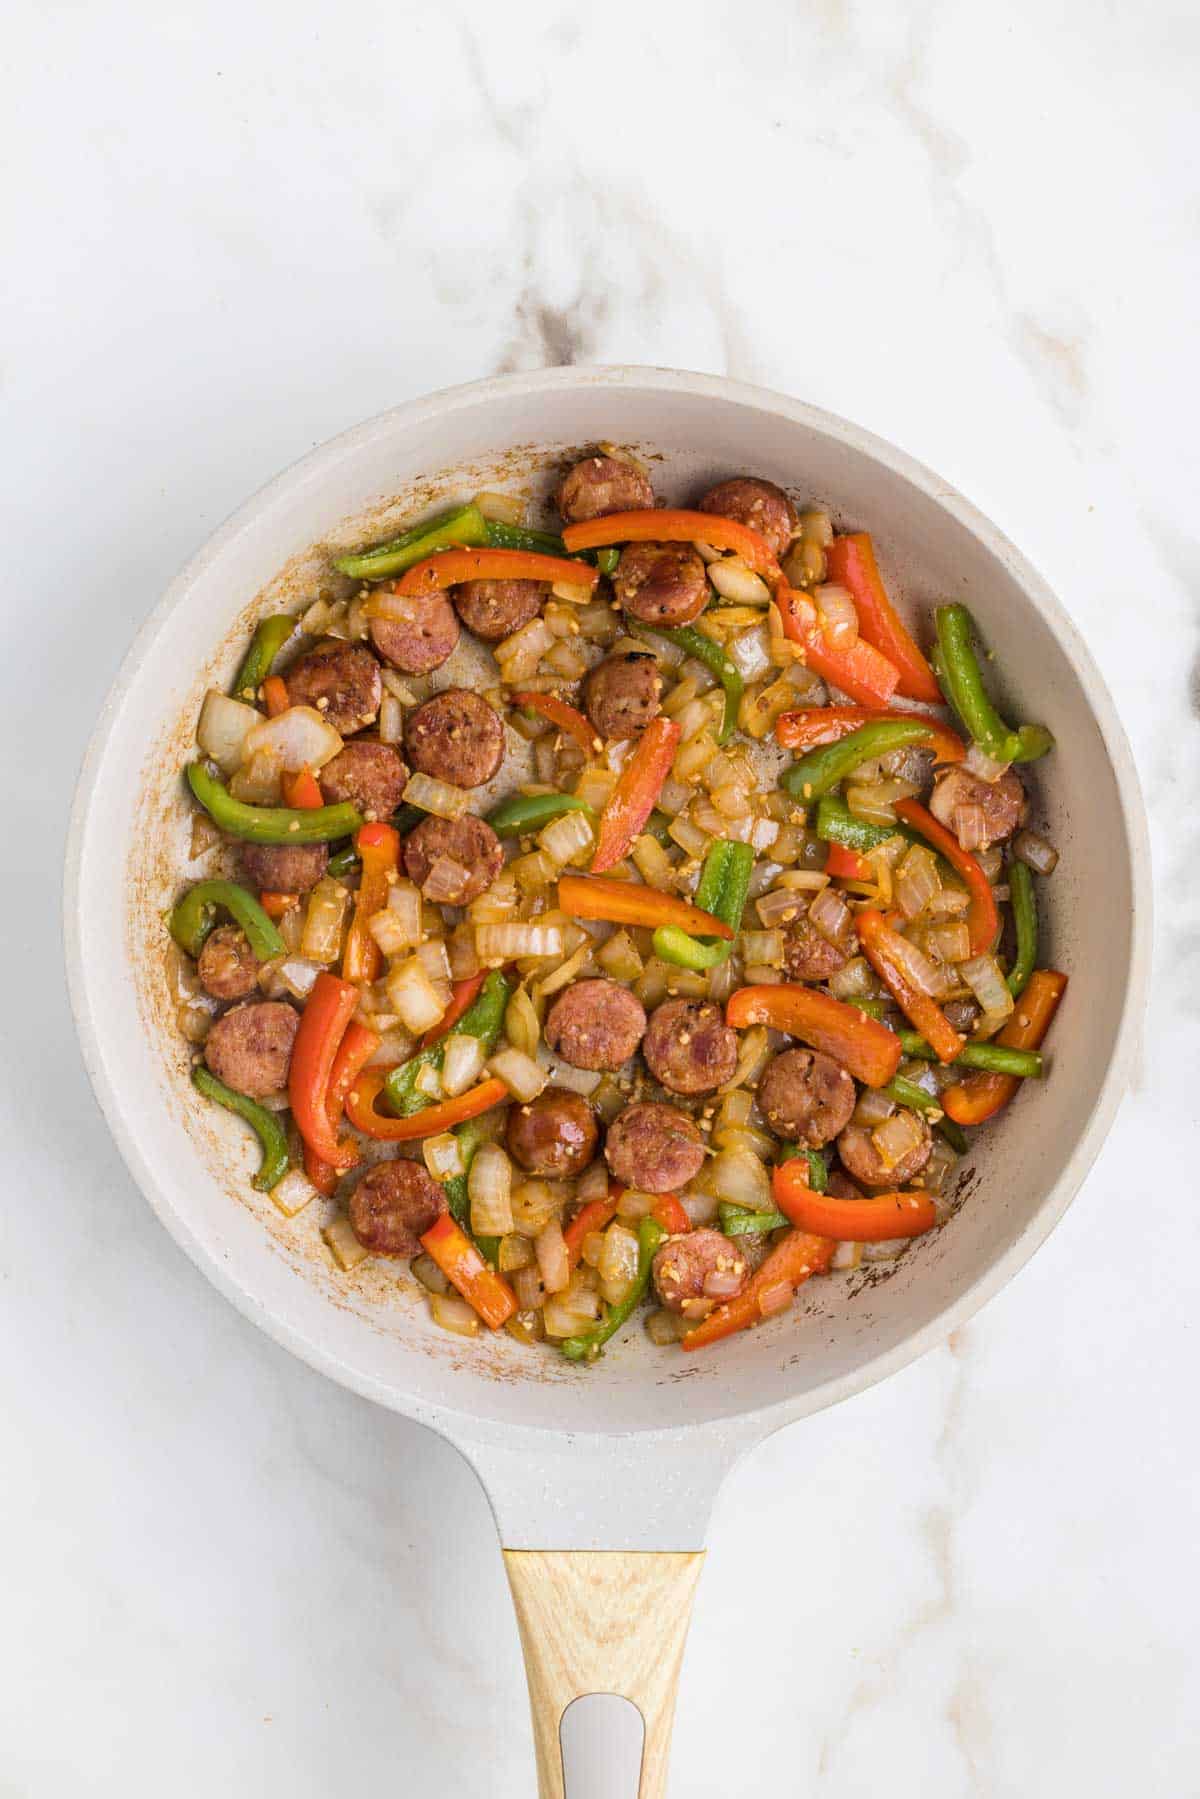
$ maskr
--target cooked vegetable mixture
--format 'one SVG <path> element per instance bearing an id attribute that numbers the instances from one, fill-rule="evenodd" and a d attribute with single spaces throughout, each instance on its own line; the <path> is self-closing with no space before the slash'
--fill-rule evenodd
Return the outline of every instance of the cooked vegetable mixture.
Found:
<path id="1" fill-rule="evenodd" d="M 169 919 L 198 1094 L 242 1118 L 262 1145 L 254 1183 L 290 1218 L 321 1194 L 331 1215 L 323 1234 L 340 1271 L 377 1256 L 408 1262 L 438 1325 L 466 1336 L 497 1329 L 589 1364 L 640 1309 L 652 1341 L 695 1351 L 785 1310 L 809 1277 L 889 1258 L 947 1219 L 969 1133 L 1046 1072 L 1041 1048 L 1067 980 L 1038 962 L 1038 888 L 1058 856 L 1026 823 L 1029 801 L 1018 767 L 1053 750 L 1047 729 L 1001 717 L 967 609 L 939 606 L 915 639 L 887 593 L 866 533 L 837 534 L 828 514 L 751 475 L 721 481 L 688 510 L 658 507 L 644 466 L 604 445 L 564 472 L 555 496 L 562 533 L 533 528 L 511 495 L 486 494 L 337 563 L 343 597 L 260 620 L 232 690 L 206 695 L 187 781 L 197 806 L 192 856 L 221 862 L 181 894 Z M 492 682 L 453 678 L 463 630 L 490 648 Z"/>

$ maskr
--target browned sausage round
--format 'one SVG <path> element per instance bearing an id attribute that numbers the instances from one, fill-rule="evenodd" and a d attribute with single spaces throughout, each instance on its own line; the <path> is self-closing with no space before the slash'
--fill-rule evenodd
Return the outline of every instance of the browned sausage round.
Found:
<path id="1" fill-rule="evenodd" d="M 778 557 L 783 553 L 795 532 L 798 523 L 796 511 L 786 493 L 772 482 L 756 478 L 740 477 L 727 480 L 710 489 L 697 504 L 699 510 L 731 519 L 758 532 Z"/>
<path id="2" fill-rule="evenodd" d="M 820 1148 L 846 1127 L 857 1102 L 853 1077 L 830 1057 L 807 1049 L 791 1049 L 775 1057 L 768 1066 L 758 1087 L 758 1103 L 770 1129 L 785 1140 L 793 1140 L 811 1148 Z"/>
<path id="3" fill-rule="evenodd" d="M 830 1196 L 842 1199 L 862 1199 L 864 1194 L 841 1170 L 834 1168 L 827 1176 L 826 1191 Z"/>
<path id="4" fill-rule="evenodd" d="M 652 1013 L 641 1048 L 651 1074 L 668 1090 L 679 1095 L 693 1095 L 711 1092 L 732 1078 L 738 1059 L 738 1039 L 735 1031 L 725 1024 L 722 1007 L 713 1002 L 677 998 L 665 1000 Z"/>
<path id="5" fill-rule="evenodd" d="M 544 1032 L 548 1045 L 572 1066 L 591 1071 L 616 1071 L 635 1053 L 646 1029 L 646 1015 L 639 1001 L 629 990 L 606 978 L 593 978 L 575 982 L 555 1000 L 546 1018 Z"/>
<path id="6" fill-rule="evenodd" d="M 922 1141 L 890 1167 L 885 1167 L 878 1153 L 870 1129 L 853 1123 L 840 1132 L 837 1142 L 838 1154 L 850 1177 L 865 1187 L 890 1189 L 898 1188 L 921 1172 L 928 1161 L 932 1150 L 932 1136 L 928 1124 L 920 1114 L 914 1114 L 922 1131 Z"/>
<path id="7" fill-rule="evenodd" d="M 210 1071 L 228 1087 L 258 1100 L 283 1090 L 287 1084 L 292 1049 L 300 1017 L 289 1004 L 273 1001 L 257 1001 L 238 1006 L 214 1021 L 204 1045 L 204 1057 Z"/>
<path id="8" fill-rule="evenodd" d="M 585 682 L 583 691 L 586 710 L 591 723 L 602 738 L 625 741 L 641 733 L 659 713 L 662 682 L 655 657 L 648 653 L 627 652 L 606 658 L 591 671 Z"/>
<path id="9" fill-rule="evenodd" d="M 592 1160 L 598 1142 L 598 1129 L 591 1109 L 583 1097 L 567 1090 L 550 1087 L 532 1101 L 512 1107 L 505 1122 L 507 1147 L 514 1160 L 529 1174 L 546 1179 L 564 1179 L 580 1173 Z"/>
<path id="10" fill-rule="evenodd" d="M 697 1302 L 707 1300 L 719 1303 L 736 1295 L 745 1283 L 748 1272 L 747 1260 L 741 1245 L 714 1229 L 702 1228 L 670 1240 L 661 1247 L 653 1260 L 652 1278 L 662 1304 L 673 1312 L 681 1312 Z M 717 1288 L 716 1294 L 706 1290 L 709 1284 Z"/>
<path id="11" fill-rule="evenodd" d="M 433 1180 L 422 1165 L 410 1159 L 400 1158 L 376 1163 L 360 1179 L 349 1197 L 348 1208 L 351 1225 L 359 1242 L 376 1254 L 408 1258 L 421 1253 L 420 1238 L 448 1208 L 443 1188 Z"/>
<path id="12" fill-rule="evenodd" d="M 365 646 L 333 639 L 322 642 L 291 664 L 283 677 L 291 705 L 306 705 L 317 709 L 332 727 L 344 736 L 370 725 L 378 715 L 382 694 L 381 672 L 378 661 Z"/>
<path id="13" fill-rule="evenodd" d="M 649 509 L 654 506 L 654 494 L 648 477 L 628 462 L 614 457 L 597 455 L 577 463 L 565 475 L 554 496 L 559 512 L 565 523 L 580 522 L 621 511 Z"/>
<path id="14" fill-rule="evenodd" d="M 241 861 L 247 881 L 258 890 L 300 894 L 309 891 L 325 874 L 329 858 L 328 846 L 323 843 L 286 845 L 243 843 L 241 847 Z"/>
<path id="15" fill-rule="evenodd" d="M 371 641 L 384 660 L 404 673 L 418 675 L 428 673 L 442 665 L 455 650 L 459 637 L 458 619 L 448 598 L 442 591 L 399 597 L 390 603 L 397 608 L 397 616 L 371 618 L 369 625 Z"/>
<path id="16" fill-rule="evenodd" d="M 320 772 L 320 786 L 326 803 L 350 802 L 369 820 L 385 819 L 399 806 L 408 777 L 408 771 L 397 750 L 391 745 L 372 740 L 356 740 L 348 743 Z"/>
<path id="17" fill-rule="evenodd" d="M 503 849 L 494 831 L 485 821 L 470 813 L 453 820 L 427 816 L 404 839 L 405 872 L 429 900 L 440 904 L 465 905 L 485 891 L 499 874 L 503 861 Z"/>
<path id="18" fill-rule="evenodd" d="M 466 789 L 486 783 L 499 769 L 504 753 L 504 727 L 497 713 L 483 698 L 467 690 L 450 689 L 431 697 L 408 716 L 405 741 L 412 766 L 423 773 Z"/>
<path id="19" fill-rule="evenodd" d="M 604 1154 L 614 1178 L 637 1191 L 655 1193 L 674 1192 L 687 1186 L 699 1172 L 705 1160 L 705 1146 L 699 1127 L 690 1116 L 670 1104 L 646 1101 L 627 1107 L 609 1127 Z"/>
<path id="20" fill-rule="evenodd" d="M 979 805 L 983 811 L 985 839 L 988 844 L 1003 841 L 1012 835 L 1024 821 L 1027 809 L 1027 797 L 1019 778 L 1010 768 L 995 783 L 989 783 L 955 765 L 941 773 L 935 783 L 928 807 L 938 820 L 950 830 L 954 831 L 954 813 L 959 806 Z"/>
<path id="21" fill-rule="evenodd" d="M 226 1002 L 246 998 L 257 989 L 259 964 L 243 931 L 235 925 L 222 925 L 212 932 L 202 946 L 197 963 L 197 973 L 202 986 L 213 997 Z"/>
<path id="22" fill-rule="evenodd" d="M 849 959 L 848 954 L 823 936 L 805 915 L 788 925 L 784 941 L 784 969 L 790 981 L 825 982 L 844 967 Z"/>
<path id="23" fill-rule="evenodd" d="M 708 588 L 705 566 L 697 552 L 687 545 L 675 543 L 633 543 L 623 550 L 613 578 L 613 588 L 619 603 L 633 616 L 647 623 L 672 627 L 686 624 L 698 616 L 707 602 Z"/>
<path id="24" fill-rule="evenodd" d="M 550 591 L 550 583 L 532 580 L 499 579 L 495 580 L 476 580 L 458 584 L 450 591 L 461 622 L 477 636 L 487 642 L 500 641 L 537 617 Z"/>

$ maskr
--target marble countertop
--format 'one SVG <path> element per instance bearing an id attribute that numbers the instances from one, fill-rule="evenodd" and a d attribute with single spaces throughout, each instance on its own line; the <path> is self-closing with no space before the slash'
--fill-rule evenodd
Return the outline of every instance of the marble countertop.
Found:
<path id="1" fill-rule="evenodd" d="M 84 1081 L 60 976 L 58 893 L 62 832 L 78 757 L 127 642 L 181 561 L 244 496 L 315 442 L 407 396 L 495 371 L 568 361 L 648 361 L 729 373 L 803 396 L 893 438 L 974 498 L 1042 568 L 1089 639 L 1122 710 L 1147 788 L 1156 863 L 1160 954 L 1141 1074 L 1083 1194 L 1029 1269 L 956 1339 L 883 1386 L 778 1436 L 744 1462 L 722 1493 L 691 1635 L 677 1720 L 673 1792 L 694 1799 L 759 1792 L 926 1799 L 1135 1792 L 1167 1799 L 1197 1790 L 1197 1097 L 1197 590 L 1195 378 L 1197 13 L 1174 0 L 1151 0 L 1133 19 L 1084 3 L 853 4 L 472 9 L 458 4 L 50 7 L 20 0 L 8 23 L 4 321 L 6 869 L 5 1202 L 0 1212 L 0 1369 L 5 1427 L 0 1493 L 0 1792 L 15 1799 L 123 1795 L 529 1794 L 533 1767 L 516 1633 L 484 1497 L 454 1451 L 295 1363 L 227 1307 L 166 1237 L 120 1163 Z"/>

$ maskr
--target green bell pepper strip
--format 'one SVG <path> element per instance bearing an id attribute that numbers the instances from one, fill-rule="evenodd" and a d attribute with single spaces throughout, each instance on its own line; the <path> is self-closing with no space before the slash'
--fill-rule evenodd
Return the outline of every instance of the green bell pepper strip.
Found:
<path id="1" fill-rule="evenodd" d="M 993 759 L 1004 762 L 1028 762 L 1042 757 L 1054 747 L 1054 736 L 1042 725 L 1024 725 L 1014 730 L 1005 723 L 985 691 L 978 659 L 972 646 L 973 622 L 967 608 L 958 603 L 935 609 L 937 644 L 933 654 L 934 669 L 943 693 L 975 742 Z"/>
<path id="2" fill-rule="evenodd" d="M 875 1018 L 882 1018 L 894 1002 L 884 1000 L 880 998 L 871 998 L 859 996 L 851 996 L 845 1002 L 869 1016 Z M 928 1056 L 934 1056 L 931 1048 Z"/>
<path id="3" fill-rule="evenodd" d="M 968 1152 L 969 1144 L 965 1131 L 954 1121 L 944 1114 L 934 1125 L 935 1131 L 947 1142 L 957 1155 L 963 1156 Z"/>
<path id="4" fill-rule="evenodd" d="M 170 915 L 169 928 L 173 939 L 193 958 L 197 957 L 215 925 L 218 908 L 227 911 L 244 932 L 252 952 L 260 963 L 285 954 L 285 944 L 275 925 L 250 891 L 232 881 L 213 879 L 199 882 L 189 890 L 177 904 Z"/>
<path id="5" fill-rule="evenodd" d="M 758 1234 L 773 1230 L 787 1225 L 789 1221 L 783 1214 L 776 1211 L 756 1212 L 723 1202 L 719 1208 L 719 1219 L 722 1232 L 729 1238 L 745 1234 Z"/>
<path id="6" fill-rule="evenodd" d="M 896 835 L 910 836 L 899 825 L 891 826 L 874 824 L 855 816 L 840 796 L 829 794 L 821 798 L 817 807 L 815 829 L 817 837 L 825 841 L 835 843 L 864 855 Z"/>
<path id="7" fill-rule="evenodd" d="M 780 1164 L 804 1155 L 808 1163 L 808 1185 L 813 1192 L 823 1193 L 827 1190 L 828 1166 L 826 1160 L 819 1151 L 801 1146 L 795 1143 L 789 1143 L 782 1146 L 777 1160 Z"/>
<path id="8" fill-rule="evenodd" d="M 755 859 L 753 846 L 735 841 L 717 840 L 709 848 L 694 899 L 696 905 L 730 927 L 735 937 L 740 928 Z M 661 926 L 654 931 L 653 952 L 662 960 L 696 971 L 703 971 L 726 962 L 734 941 L 705 937 L 694 937 L 675 926 Z"/>
<path id="9" fill-rule="evenodd" d="M 473 1003 L 453 1027 L 453 1034 L 477 1037 L 490 1054 L 499 1037 L 513 984 L 496 969 L 487 975 L 480 992 Z M 433 1102 L 416 1088 L 416 1079 L 423 1068 L 431 1065 L 441 1069 L 446 1044 L 442 1041 L 422 1050 L 388 1075 L 384 1087 L 387 1103 L 393 1113 L 401 1117 L 412 1116 Z"/>
<path id="10" fill-rule="evenodd" d="M 452 510 L 410 528 L 395 538 L 368 551 L 336 558 L 333 565 L 339 572 L 364 580 L 378 580 L 399 574 L 437 551 L 451 547 L 482 547 L 490 543 L 488 523 L 473 503 Z"/>
<path id="11" fill-rule="evenodd" d="M 1045 1069 L 1041 1052 L 1012 1048 L 996 1043 L 966 1043 L 949 1066 L 960 1066 L 1024 1078 L 1041 1078 Z M 920 1034 L 902 1028 L 898 1033 L 905 1054 L 911 1057 L 936 1061 L 935 1052 Z"/>
<path id="12" fill-rule="evenodd" d="M 503 801 L 488 815 L 486 821 L 500 838 L 525 835 L 539 829 L 556 818 L 572 811 L 580 811 L 594 821 L 596 816 L 594 809 L 584 800 L 573 795 L 560 793 L 551 793 L 532 796 L 514 795 Z"/>
<path id="13" fill-rule="evenodd" d="M 942 1110 L 939 1099 L 915 1082 L 897 1075 L 879 1091 L 901 1107 L 923 1113 Z"/>
<path id="14" fill-rule="evenodd" d="M 621 550 L 613 545 L 599 550 L 596 555 L 596 563 L 601 573 L 606 576 L 611 576 L 617 568 L 620 558 Z"/>
<path id="15" fill-rule="evenodd" d="M 827 795 L 860 766 L 912 743 L 927 739 L 927 733 L 920 720 L 883 719 L 872 721 L 837 741 L 812 750 L 795 761 L 780 777 L 779 785 L 801 804 L 808 804 Z"/>
<path id="16" fill-rule="evenodd" d="M 741 674 L 721 646 L 705 634 L 690 626 L 671 628 L 646 625 L 645 630 L 665 638 L 680 648 L 689 656 L 703 663 L 719 680 L 725 695 L 723 720 L 717 742 L 724 746 L 736 728 L 744 684 Z"/>
<path id="17" fill-rule="evenodd" d="M 250 646 L 237 675 L 233 690 L 234 697 L 251 704 L 257 697 L 261 684 L 270 674 L 278 654 L 297 628 L 297 618 L 287 614 L 266 616 L 257 624 Z"/>
<path id="18" fill-rule="evenodd" d="M 568 555 L 561 536 L 552 533 L 510 524 L 502 521 L 488 520 L 487 525 L 487 542 L 490 547 L 521 550 L 566 559 Z"/>
<path id="19" fill-rule="evenodd" d="M 289 845 L 326 842 L 352 834 L 364 823 L 362 816 L 352 804 L 346 802 L 310 810 L 255 806 L 235 799 L 224 784 L 210 773 L 205 763 L 198 761 L 188 766 L 187 779 L 195 798 L 222 830 L 241 840 L 276 845 Z"/>
<path id="20" fill-rule="evenodd" d="M 654 1257 L 667 1234 L 661 1225 L 651 1217 L 643 1217 L 638 1226 L 638 1264 L 635 1278 L 628 1294 L 618 1305 L 609 1307 L 603 1320 L 588 1332 L 562 1341 L 560 1347 L 562 1354 L 571 1361 L 593 1361 L 600 1355 L 603 1346 L 629 1318 L 648 1290 Z"/>
<path id="21" fill-rule="evenodd" d="M 353 872 L 360 865 L 360 858 L 357 850 L 352 843 L 345 846 L 330 857 L 326 871 L 333 879 L 338 879 Z"/>
<path id="22" fill-rule="evenodd" d="M 244 1119 L 258 1136 L 263 1151 L 259 1168 L 251 1183 L 255 1190 L 269 1193 L 288 1171 L 289 1161 L 286 1132 L 278 1116 L 248 1097 L 230 1088 L 213 1076 L 207 1068 L 199 1064 L 192 1070 L 192 1080 L 197 1090 L 207 1098 Z"/>
<path id="23" fill-rule="evenodd" d="M 1036 964 L 1038 941 L 1037 905 L 1032 870 L 1023 862 L 1013 858 L 1008 869 L 1010 900 L 1016 936 L 1016 952 L 1013 965 L 1005 982 L 1014 999 L 1019 997 L 1027 984 Z"/>

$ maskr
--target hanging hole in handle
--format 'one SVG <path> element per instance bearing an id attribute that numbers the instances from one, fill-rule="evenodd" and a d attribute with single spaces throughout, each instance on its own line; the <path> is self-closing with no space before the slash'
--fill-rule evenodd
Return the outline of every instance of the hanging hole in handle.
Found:
<path id="1" fill-rule="evenodd" d="M 566 1708 L 560 1721 L 559 1737 L 563 1766 L 566 1799 L 636 1799 L 639 1787 L 645 1732 L 641 1711 L 629 1700 L 612 1692 L 581 1695 Z"/>

